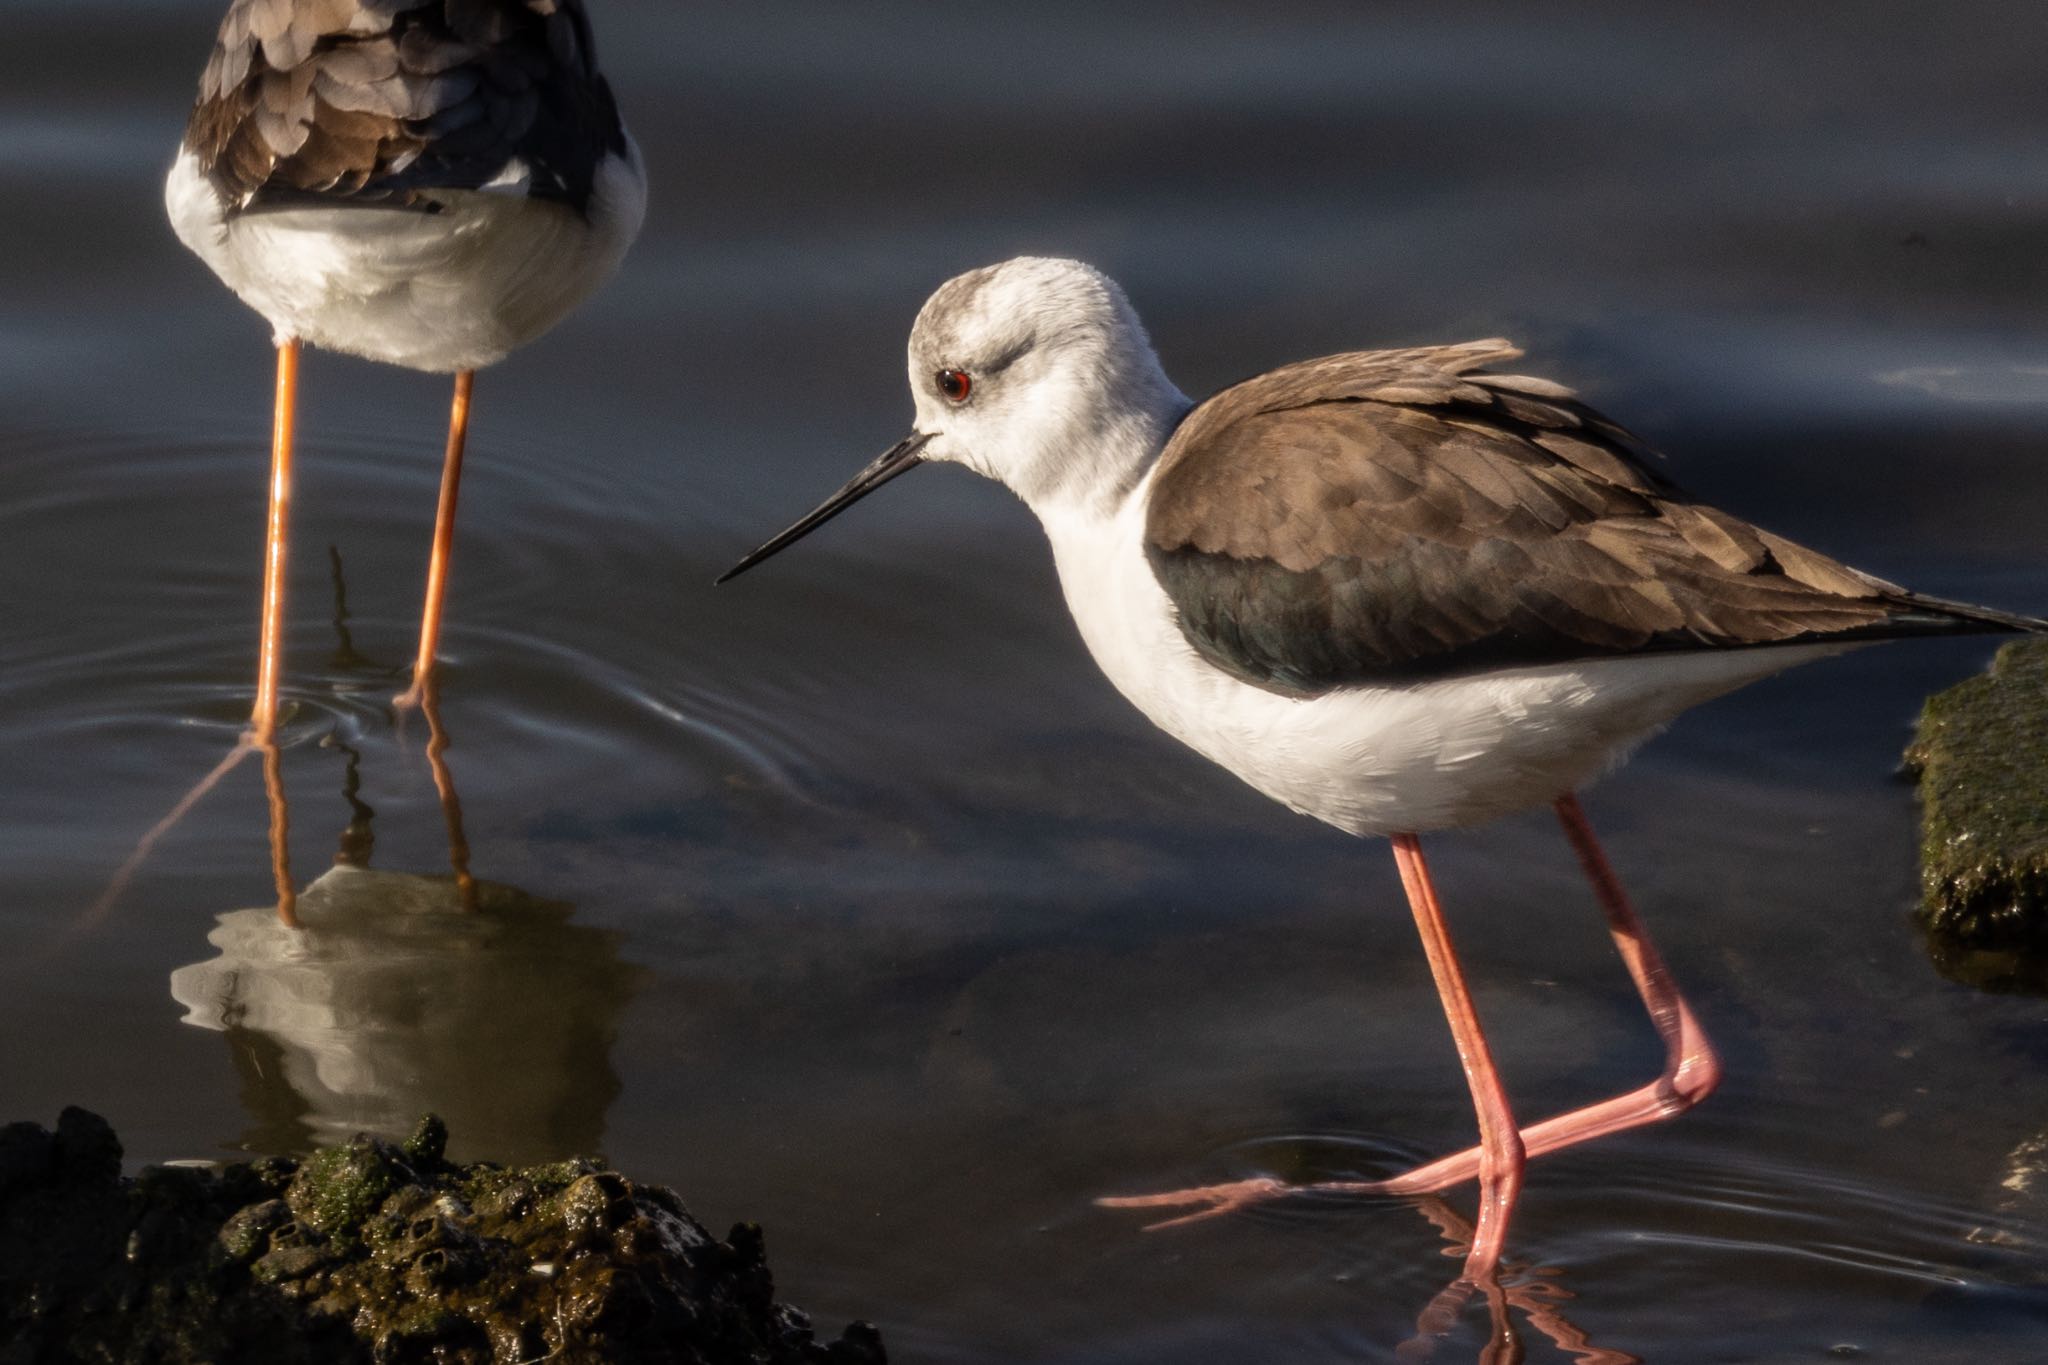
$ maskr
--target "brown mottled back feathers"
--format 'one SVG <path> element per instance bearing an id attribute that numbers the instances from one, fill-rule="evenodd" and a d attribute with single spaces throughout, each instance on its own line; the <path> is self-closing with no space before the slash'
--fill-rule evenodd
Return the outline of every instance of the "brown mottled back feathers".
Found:
<path id="1" fill-rule="evenodd" d="M 516 156 L 530 174 L 529 193 L 586 207 L 598 161 L 626 146 L 611 92 L 597 68 L 581 0 L 232 0 L 203 75 L 185 141 L 233 210 L 311 199 L 408 207 L 430 207 L 433 189 L 474 189 L 497 178 Z"/>
<path id="2" fill-rule="evenodd" d="M 1146 551 L 1190 641 L 1210 662 L 1251 683 L 1289 693 L 1650 650 L 1714 648 L 1929 632 L 2037 628 L 2041 623 L 1919 597 L 1692 500 L 1647 465 L 1644 447 L 1549 380 L 1485 373 L 1479 367 L 1520 355 L 1508 342 L 1489 340 L 1442 348 L 1338 355 L 1281 368 L 1221 392 L 1188 415 L 1162 453 L 1148 508 Z"/>

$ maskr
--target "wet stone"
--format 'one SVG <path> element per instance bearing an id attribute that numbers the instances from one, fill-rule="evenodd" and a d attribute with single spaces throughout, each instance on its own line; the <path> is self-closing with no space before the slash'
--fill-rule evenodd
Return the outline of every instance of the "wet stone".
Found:
<path id="1" fill-rule="evenodd" d="M 277 1158 L 215 1170 L 153 1168 L 128 1181 L 119 1176 L 120 1146 L 110 1127 L 85 1111 L 68 1111 L 54 1135 L 31 1123 L 0 1127 L 0 1360 L 215 1362 L 506 1362 L 544 1359 L 722 1365 L 880 1365 L 886 1358 L 878 1332 L 861 1322 L 820 1343 L 802 1312 L 776 1301 L 759 1228 L 743 1224 L 721 1243 L 673 1195 L 583 1159 L 521 1170 L 445 1162 L 446 1131 L 435 1119 L 398 1147 L 363 1136 L 295 1163 Z"/>
<path id="2" fill-rule="evenodd" d="M 364 1224 L 392 1194 L 408 1183 L 413 1173 L 396 1148 L 374 1138 L 359 1137 L 339 1147 L 323 1150 L 303 1164 L 292 1182 L 285 1199 L 301 1222 L 316 1234 L 345 1241 L 357 1240 Z"/>
<path id="3" fill-rule="evenodd" d="M 111 1184 L 119 1180 L 123 1153 L 117 1135 L 104 1118 L 76 1107 L 68 1107 L 60 1114 L 54 1137 L 53 1152 L 59 1178 L 78 1183 Z"/>
<path id="4" fill-rule="evenodd" d="M 401 1149 L 408 1162 L 418 1169 L 432 1169 L 443 1163 L 449 1131 L 445 1123 L 438 1115 L 429 1114 L 422 1117 L 414 1131 L 401 1145 Z"/>
<path id="5" fill-rule="evenodd" d="M 239 1209 L 224 1222 L 216 1239 L 227 1258 L 235 1262 L 246 1263 L 256 1258 L 271 1242 L 272 1234 L 291 1218 L 289 1208 L 281 1199 L 271 1199 Z"/>
<path id="6" fill-rule="evenodd" d="M 580 1239 L 595 1238 L 620 1227 L 633 1213 L 631 1194 L 622 1178 L 609 1171 L 581 1177 L 564 1192 L 560 1204 L 562 1220 L 567 1230 Z"/>
<path id="7" fill-rule="evenodd" d="M 305 1279 L 315 1270 L 333 1261 L 335 1257 L 326 1247 L 298 1244 L 277 1247 L 258 1258 L 251 1268 L 252 1275 L 260 1282 L 272 1284 Z"/>
<path id="8" fill-rule="evenodd" d="M 1905 762 L 1918 783 L 1922 812 L 1922 869 L 1925 919 L 1935 939 L 1937 960 L 1969 969 L 1962 974 L 1996 985 L 1998 976 L 2025 977 L 2025 965 L 2004 960 L 1985 966 L 1984 953 L 2048 954 L 2048 642 L 2021 642 L 2002 647 L 1988 672 L 1935 695 L 1926 703 Z"/>

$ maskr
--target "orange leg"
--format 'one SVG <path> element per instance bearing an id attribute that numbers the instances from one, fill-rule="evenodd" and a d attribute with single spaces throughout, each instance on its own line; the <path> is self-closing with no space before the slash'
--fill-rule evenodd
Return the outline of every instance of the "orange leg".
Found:
<path id="1" fill-rule="evenodd" d="M 286 827 L 279 755 L 275 740 L 280 683 L 298 375 L 302 344 L 296 337 L 277 341 L 271 477 L 269 488 L 257 687 L 248 727 L 228 754 L 175 804 L 171 811 L 144 835 L 87 915 L 85 924 L 94 924 L 104 917 L 158 842 L 251 751 L 264 752 L 266 785 L 270 800 L 273 867 L 279 891 L 278 913 L 287 926 L 296 926 L 295 898 L 284 853 Z"/>
<path id="2" fill-rule="evenodd" d="M 462 460 L 464 453 L 475 372 L 466 370 L 455 375 L 451 414 L 420 630 L 419 649 L 410 687 L 393 700 L 401 710 L 420 704 L 424 684 L 434 667 L 441 627 L 456 516 Z"/>
<path id="3" fill-rule="evenodd" d="M 1720 1081 L 1721 1065 L 1690 1007 L 1682 997 L 1599 846 L 1575 796 L 1567 795 L 1556 802 L 1558 816 L 1607 917 L 1611 936 L 1667 1049 L 1664 1069 L 1655 1080 L 1630 1092 L 1547 1119 L 1522 1130 L 1520 1136 L 1528 1158 L 1676 1116 L 1705 1098 Z M 1487 1157 L 1483 1145 L 1432 1161 L 1395 1177 L 1372 1181 L 1332 1181 L 1293 1185 L 1266 1177 L 1153 1195 L 1101 1199 L 1096 1202 L 1109 1207 L 1192 1208 L 1191 1212 L 1152 1226 L 1165 1227 L 1206 1218 L 1293 1193 L 1415 1195 L 1439 1191 L 1481 1175 Z"/>
<path id="4" fill-rule="evenodd" d="M 271 478 L 269 496 L 258 682 L 248 741 L 258 746 L 272 742 L 276 726 L 281 663 L 288 539 L 288 518 L 292 476 L 296 398 L 301 343 L 294 337 L 278 342 Z"/>

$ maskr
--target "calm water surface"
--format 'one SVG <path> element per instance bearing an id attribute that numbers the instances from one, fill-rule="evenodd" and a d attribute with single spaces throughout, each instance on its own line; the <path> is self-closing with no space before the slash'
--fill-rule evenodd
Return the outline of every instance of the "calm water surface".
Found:
<path id="1" fill-rule="evenodd" d="M 109 909 L 91 910 L 143 835 L 230 747 L 251 690 L 270 380 L 265 332 L 169 236 L 157 191 L 214 21 L 215 0 L 45 0 L 15 7 L 0 72 L 0 1091 L 7 1119 L 84 1103 L 115 1119 L 135 1161 L 280 1150 L 440 1108 L 465 1153 L 524 1158 L 592 1148 L 683 1191 L 707 1222 L 763 1221 L 784 1292 L 829 1323 L 873 1317 L 902 1361 L 1390 1361 L 1454 1266 L 1432 1210 L 1401 1201 L 1301 1201 L 1153 1236 L 1092 1198 L 1239 1176 L 1375 1173 L 1468 1140 L 1470 1109 L 1386 851 L 1295 819 L 1148 731 L 1084 657 L 1028 513 L 960 470 L 920 472 L 771 568 L 713 594 L 709 577 L 901 433 L 908 416 L 900 348 L 915 307 L 946 274 L 1024 250 L 1083 255 L 1122 279 L 1190 392 L 1324 350 L 1504 334 L 1668 450 L 1679 478 L 1738 511 L 1926 590 L 2037 611 L 2048 606 L 2047 15 L 2035 4 L 1702 7 L 1274 4 L 692 6 L 593 0 L 603 47 L 654 181 L 647 232 L 616 283 L 552 336 L 480 378 L 439 714 L 485 916 L 451 916 L 449 828 L 420 716 L 398 725 L 385 702 L 411 649 L 445 401 L 442 381 L 320 355 L 305 365 L 284 757 L 294 876 L 322 933 L 292 944 L 270 930 L 265 790 L 254 763 L 235 769 L 160 840 Z M 1892 772 L 1918 698 L 1980 667 L 1987 644 L 1880 649 L 1789 675 L 1693 714 L 1588 803 L 1731 1065 L 1726 1089 L 1689 1119 L 1538 1165 L 1512 1246 L 1534 1268 L 1511 1318 L 1532 1361 L 2033 1361 L 2048 1338 L 2047 1206 L 2007 1187 L 2048 1122 L 2048 1005 L 1945 981 L 1912 929 L 1914 807 Z M 1537 816 L 1435 841 L 1447 898 L 1523 1113 L 1543 1113 L 1653 1075 L 1659 1054 L 1562 843 Z M 1475 1359 L 1486 1315 L 1468 1307 L 1433 1358 Z"/>

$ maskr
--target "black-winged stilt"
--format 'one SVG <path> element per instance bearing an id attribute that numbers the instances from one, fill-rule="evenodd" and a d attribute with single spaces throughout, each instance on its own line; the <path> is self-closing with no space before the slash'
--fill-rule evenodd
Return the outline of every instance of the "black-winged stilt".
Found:
<path id="1" fill-rule="evenodd" d="M 923 306 L 908 344 L 916 428 L 812 512 L 739 562 L 722 582 L 798 539 L 867 493 L 925 460 L 958 462 L 1009 485 L 1042 520 L 1071 614 L 1101 669 L 1154 723 L 1276 800 L 1355 835 L 1388 835 L 1477 1108 L 1481 1144 L 1386 1181 L 1325 1183 L 1313 1188 L 1415 1195 L 1479 1178 L 1479 1218 L 1464 1272 L 1474 1282 L 1493 1278 L 1527 1157 L 1672 1116 L 1716 1085 L 1720 1064 L 1607 863 L 1573 794 L 1686 708 L 1799 663 L 1891 637 L 2048 629 L 2048 622 L 1911 593 L 1692 500 L 1652 468 L 1640 443 L 1551 381 L 1488 370 L 1520 353 L 1505 341 L 1331 356 L 1270 370 L 1194 405 L 1167 379 L 1133 310 L 1114 282 L 1077 261 L 1022 258 L 951 279 Z M 1668 1054 L 1663 1074 L 1640 1089 L 1522 1128 L 1514 1120 L 1449 936 L 1417 835 L 1553 804 Z M 1291 1191 L 1278 1181 L 1257 1180 L 1103 1203 L 1195 1210 L 1171 1221 L 1204 1217 Z"/>
<path id="2" fill-rule="evenodd" d="M 456 377 L 416 665 L 401 705 L 418 703 L 438 645 L 474 372 L 549 329 L 612 273 L 638 230 L 644 207 L 643 169 L 598 64 L 581 0 L 233 0 L 221 26 L 165 195 L 176 235 L 274 328 L 277 376 L 260 666 L 250 738 L 269 743 L 276 721 L 297 373 L 301 343 Z"/>

